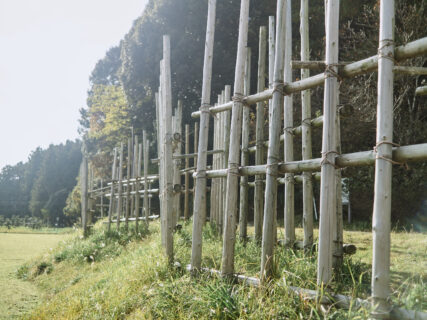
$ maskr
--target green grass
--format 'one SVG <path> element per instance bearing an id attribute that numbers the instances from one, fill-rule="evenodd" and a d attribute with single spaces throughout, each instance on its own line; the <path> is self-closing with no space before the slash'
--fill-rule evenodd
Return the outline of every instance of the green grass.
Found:
<path id="1" fill-rule="evenodd" d="M 108 232 L 99 223 L 88 240 L 74 237 L 43 257 L 21 267 L 19 276 L 28 279 L 46 293 L 45 300 L 25 318 L 32 319 L 239 319 L 366 319 L 368 310 L 353 311 L 332 309 L 326 316 L 320 314 L 316 305 L 288 292 L 287 285 L 316 289 L 316 257 L 299 251 L 277 250 L 275 261 L 277 278 L 265 287 L 257 288 L 233 284 L 207 274 L 193 280 L 184 269 L 191 256 L 191 223 L 187 223 L 174 237 L 176 264 L 168 268 L 160 242 L 159 222 L 151 224 L 149 229 L 136 234 L 132 228 L 128 234 L 124 230 Z M 426 234 L 393 233 L 392 268 L 393 273 L 392 298 L 398 304 L 408 308 L 427 311 L 426 299 L 427 293 L 425 260 Z M 342 269 L 337 273 L 335 283 L 330 287 L 335 291 L 356 297 L 369 298 L 370 280 L 370 234 L 366 232 L 346 232 L 346 240 L 357 244 L 359 250 L 355 256 L 345 259 Z M 237 242 L 235 263 L 237 272 L 252 276 L 258 276 L 260 249 L 254 242 Z M 214 229 L 207 225 L 204 230 L 203 266 L 219 269 L 221 258 L 221 241 Z M 412 261 L 406 258 L 413 255 Z M 301 230 L 296 234 L 301 235 Z"/>
<path id="2" fill-rule="evenodd" d="M 35 228 L 31 228 L 22 226 L 16 227 L 7 228 L 6 226 L 0 226 L 0 233 L 11 233 L 32 234 L 66 234 L 73 233 L 75 230 L 72 228 L 53 228 L 49 227 Z"/>
<path id="3" fill-rule="evenodd" d="M 47 251 L 51 248 L 55 248 L 60 241 L 64 239 L 64 235 L 52 234 L 30 234 L 0 233 L 0 319 L 8 319 L 15 318 L 34 307 L 41 297 L 41 292 L 34 284 L 17 279 L 15 274 L 18 267 L 27 260 L 35 257 Z M 47 256 L 51 255 L 47 252 Z"/>

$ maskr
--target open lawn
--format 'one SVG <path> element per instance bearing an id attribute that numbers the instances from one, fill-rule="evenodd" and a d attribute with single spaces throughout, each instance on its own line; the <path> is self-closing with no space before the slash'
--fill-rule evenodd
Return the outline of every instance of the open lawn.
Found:
<path id="1" fill-rule="evenodd" d="M 44 253 L 48 253 L 50 248 L 54 248 L 60 240 L 64 239 L 64 235 L 56 234 L 11 233 L 21 231 L 12 229 L 7 233 L 0 233 L 0 319 L 9 319 L 18 317 L 35 306 L 40 299 L 42 295 L 40 291 L 33 283 L 17 279 L 16 274 L 16 270 L 26 261 Z"/>

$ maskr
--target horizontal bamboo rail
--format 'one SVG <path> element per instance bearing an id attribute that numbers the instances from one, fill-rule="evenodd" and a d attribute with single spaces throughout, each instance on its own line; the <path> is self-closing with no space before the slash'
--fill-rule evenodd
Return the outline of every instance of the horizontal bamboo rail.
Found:
<path id="1" fill-rule="evenodd" d="M 427 143 L 421 144 L 397 147 L 393 148 L 393 160 L 402 163 L 427 160 Z M 375 165 L 376 153 L 372 150 L 370 151 L 366 151 L 344 154 L 336 157 L 336 164 L 339 168 Z M 309 171 L 319 171 L 321 166 L 321 158 L 307 160 L 290 162 L 286 163 L 279 163 L 279 174 L 289 173 L 293 173 Z M 260 174 L 265 174 L 266 170 L 266 165 L 257 165 L 253 166 L 239 167 L 239 174 L 250 176 Z M 214 178 L 225 177 L 227 173 L 227 169 L 223 169 L 219 170 L 210 170 L 206 172 L 207 178 Z"/>
<path id="2" fill-rule="evenodd" d="M 346 65 L 339 70 L 339 75 L 344 78 L 348 78 L 374 71 L 378 65 L 378 56 L 376 55 L 365 59 Z M 425 37 L 420 39 L 398 47 L 395 50 L 395 60 L 400 61 L 404 60 L 425 54 L 427 54 L 427 37 Z M 285 94 L 290 94 L 313 88 L 324 84 L 325 74 L 321 72 L 320 74 L 301 80 L 286 84 L 283 90 Z M 253 95 L 246 96 L 245 103 L 249 105 L 268 100 L 272 98 L 273 89 L 268 89 L 264 91 Z M 216 113 L 231 110 L 233 102 L 229 102 L 221 105 L 209 108 L 210 113 Z M 200 111 L 196 111 L 190 115 L 194 118 L 200 117 Z"/>
<path id="3" fill-rule="evenodd" d="M 171 158 L 174 160 L 185 159 L 189 158 L 193 158 L 199 154 L 197 153 L 190 153 L 188 154 L 175 155 Z M 222 153 L 224 153 L 224 150 L 220 149 L 218 150 L 211 150 L 207 151 L 207 154 L 210 155 Z M 150 161 L 154 164 L 159 162 L 159 159 L 157 158 L 153 159 Z"/>
<path id="4" fill-rule="evenodd" d="M 420 96 L 422 96 L 427 95 L 427 86 L 420 86 L 422 87 L 417 87 L 415 93 L 415 95 Z"/>

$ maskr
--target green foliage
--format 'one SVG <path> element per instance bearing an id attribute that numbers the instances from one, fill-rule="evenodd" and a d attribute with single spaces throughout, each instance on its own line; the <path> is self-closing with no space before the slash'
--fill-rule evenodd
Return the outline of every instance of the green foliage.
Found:
<path id="1" fill-rule="evenodd" d="M 12 226 L 23 225 L 38 227 L 42 225 L 62 226 L 69 225 L 73 221 L 63 214 L 63 210 L 68 193 L 71 191 L 74 185 L 81 159 L 81 145 L 79 141 L 68 141 L 64 144 L 56 145 L 51 145 L 45 150 L 38 148 L 32 152 L 26 163 L 19 163 L 14 166 L 7 166 L 3 168 L 0 174 L 0 217 L 7 217 L 12 220 L 10 222 Z M 31 215 L 31 219 L 27 218 Z M 20 219 L 19 223 L 16 219 Z"/>

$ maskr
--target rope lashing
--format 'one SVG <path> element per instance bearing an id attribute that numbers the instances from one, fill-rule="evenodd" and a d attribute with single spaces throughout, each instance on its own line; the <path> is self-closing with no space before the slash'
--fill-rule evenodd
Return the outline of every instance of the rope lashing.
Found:
<path id="1" fill-rule="evenodd" d="M 395 161 L 391 158 L 386 157 L 378 155 L 378 147 L 384 144 L 391 145 L 391 146 L 400 147 L 400 145 L 396 143 L 388 141 L 380 141 L 375 145 L 373 149 L 376 154 L 376 159 L 381 159 L 390 162 L 391 164 L 403 166 L 404 168 L 408 170 L 409 168 L 409 167 L 406 162 L 401 162 Z"/>
<path id="2" fill-rule="evenodd" d="M 232 101 L 237 103 L 241 103 L 244 106 L 248 106 L 246 101 L 246 97 L 243 94 L 239 93 L 235 93 L 232 97 Z"/>
<path id="3" fill-rule="evenodd" d="M 381 44 L 378 50 L 378 60 L 381 58 L 389 59 L 391 61 L 396 64 L 397 64 L 396 60 L 394 58 L 394 40 L 390 39 L 384 39 L 380 41 L 380 45 Z M 384 52 L 386 50 L 383 50 L 389 47 L 391 47 L 391 50 L 389 50 L 388 54 Z"/>
<path id="4" fill-rule="evenodd" d="M 302 120 L 302 126 L 306 126 L 311 127 L 311 118 L 306 118 Z"/>
<path id="5" fill-rule="evenodd" d="M 343 79 L 340 75 L 339 75 L 337 71 L 334 70 L 334 67 L 338 67 L 340 65 L 336 63 L 329 63 L 331 64 L 326 64 L 324 73 L 326 78 L 334 77 L 338 79 L 341 83 Z"/>
<path id="6" fill-rule="evenodd" d="M 215 119 L 216 117 L 216 115 L 210 110 L 211 106 L 209 103 L 202 103 L 201 107 L 200 108 L 200 112 L 201 114 L 206 113 L 214 117 Z"/>
<path id="7" fill-rule="evenodd" d="M 294 174 L 292 173 L 287 173 L 285 176 L 285 182 L 286 182 L 290 183 L 295 184 Z"/>
<path id="8" fill-rule="evenodd" d="M 195 178 L 198 179 L 206 179 L 207 177 L 206 172 L 208 171 L 204 170 L 198 170 L 196 173 Z"/>
<path id="9" fill-rule="evenodd" d="M 239 177 L 241 176 L 239 172 L 239 165 L 240 164 L 236 163 L 229 162 L 229 166 L 227 170 L 227 175 L 230 174 L 230 175 Z"/>
<path id="10" fill-rule="evenodd" d="M 294 132 L 294 128 L 292 127 L 285 127 L 284 130 L 284 134 L 288 133 L 289 134 L 293 136 L 295 135 Z"/>
<path id="11" fill-rule="evenodd" d="M 282 95 L 286 95 L 284 91 L 284 87 L 285 85 L 283 81 L 274 81 L 273 84 L 273 89 L 272 94 L 274 95 L 275 92 L 279 92 Z"/>
<path id="12" fill-rule="evenodd" d="M 266 175 L 276 178 L 279 176 L 278 171 L 278 165 L 280 161 L 280 159 L 276 157 L 272 156 L 268 156 L 267 162 L 269 163 L 266 166 Z"/>
<path id="13" fill-rule="evenodd" d="M 331 165 L 336 169 L 341 169 L 337 165 L 329 160 L 328 157 L 329 154 L 334 154 L 339 155 L 339 153 L 337 151 L 331 150 L 332 151 L 322 152 L 322 155 L 321 166 L 325 165 L 323 164 L 327 164 Z"/>

